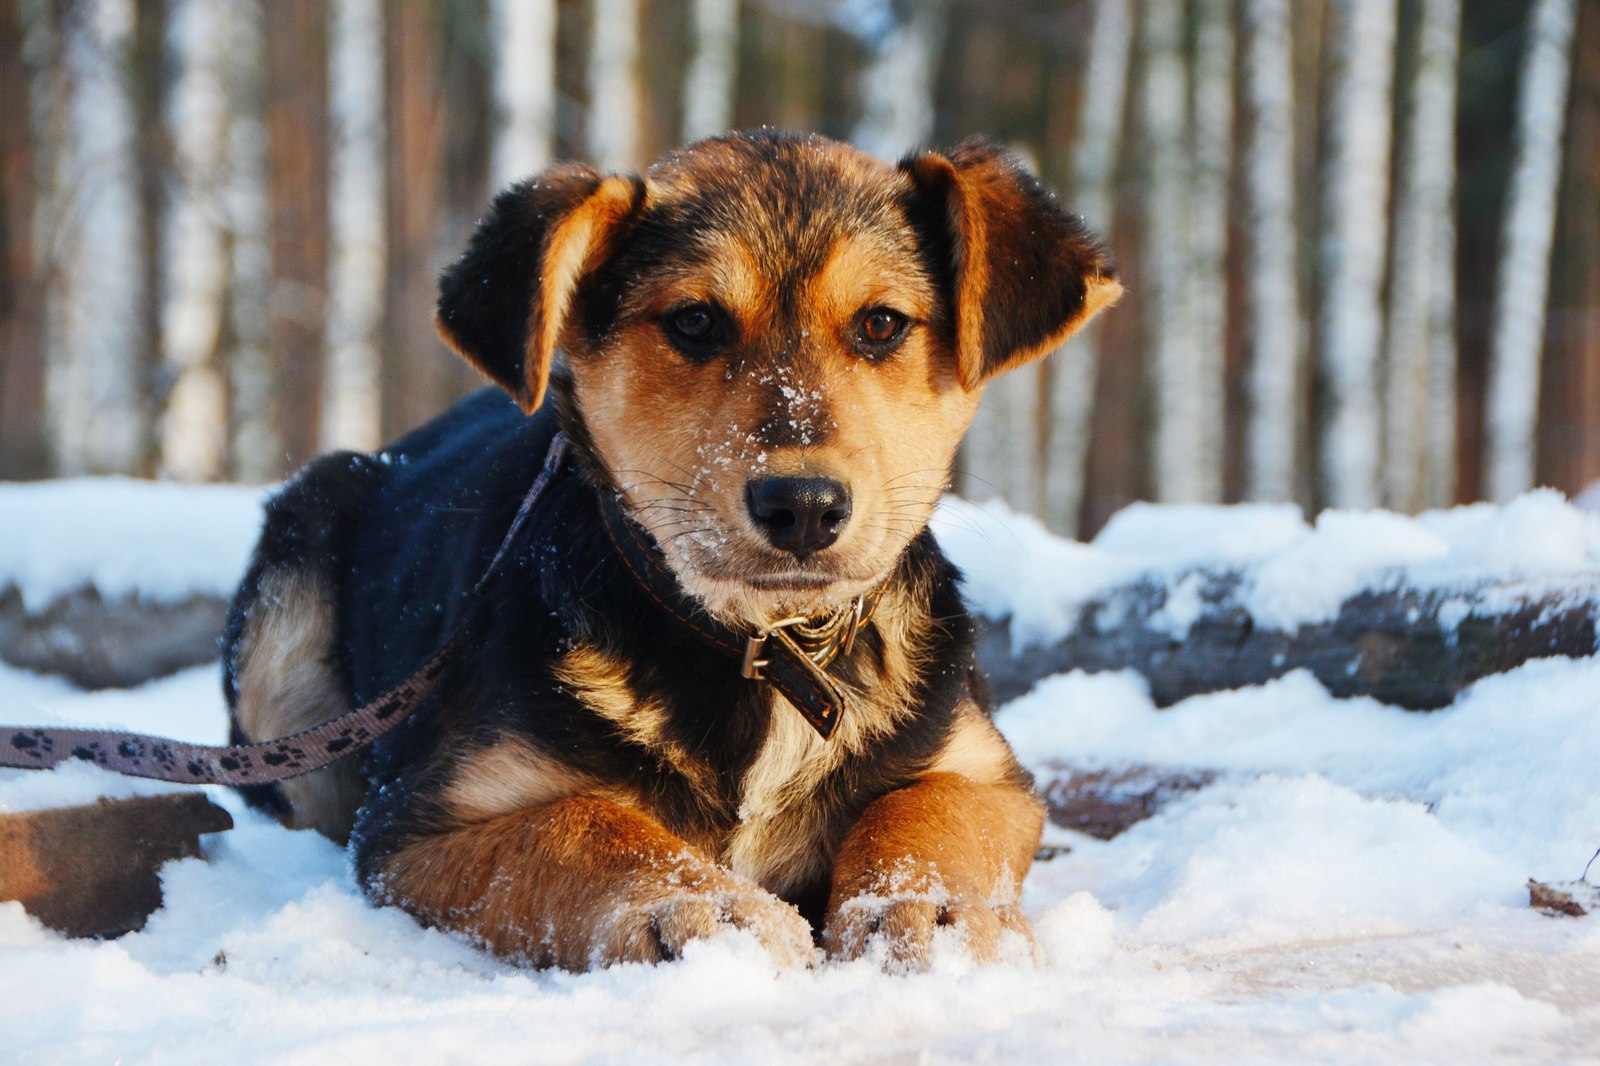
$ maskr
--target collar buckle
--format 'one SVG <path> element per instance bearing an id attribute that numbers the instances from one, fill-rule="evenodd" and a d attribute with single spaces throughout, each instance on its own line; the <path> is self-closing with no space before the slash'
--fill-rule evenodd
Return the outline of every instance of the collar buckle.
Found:
<path id="1" fill-rule="evenodd" d="M 774 632 L 792 626 L 804 624 L 807 620 L 804 616 L 793 616 L 773 623 L 749 637 L 746 641 L 741 670 L 741 677 L 751 680 L 767 680 L 762 671 L 769 664 L 769 660 L 757 657 L 762 654 L 769 639 Z"/>

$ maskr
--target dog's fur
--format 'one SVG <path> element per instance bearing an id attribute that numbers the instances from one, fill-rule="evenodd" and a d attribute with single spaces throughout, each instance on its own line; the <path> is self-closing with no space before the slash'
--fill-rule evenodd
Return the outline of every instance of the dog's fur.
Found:
<path id="1" fill-rule="evenodd" d="M 955 925 L 979 959 L 993 959 L 1008 931 L 1028 938 L 1017 897 L 1043 822 L 1029 779 L 989 720 L 957 578 L 925 528 L 987 380 L 1050 351 L 1120 292 L 1106 258 L 1080 224 L 999 150 L 978 143 L 889 165 L 826 139 L 762 132 L 698 142 L 631 178 L 564 164 L 501 195 L 442 282 L 437 324 L 446 341 L 515 399 L 485 391 L 374 456 L 339 453 L 314 462 L 275 499 L 226 632 L 226 686 L 238 740 L 273 738 L 327 719 L 406 677 L 454 632 L 458 651 L 430 700 L 361 759 L 250 794 L 289 822 L 350 841 L 365 890 L 509 958 L 573 968 L 675 956 L 688 940 L 740 927 L 785 962 L 811 960 L 816 930 L 830 955 L 855 958 L 879 940 L 891 965 L 920 965 L 939 926 Z M 782 697 L 664 614 L 627 572 L 605 533 L 598 508 L 608 496 L 655 538 L 682 589 L 721 622 L 750 631 L 786 615 L 824 616 L 882 583 L 875 619 L 830 670 L 849 693 L 836 733 L 824 741 Z M 749 485 L 760 477 L 832 478 L 851 501 L 831 543 L 784 547 L 755 520 Z M 480 595 L 470 591 L 497 548 L 558 427 L 573 440 L 578 472 L 554 479 L 503 567 Z"/>

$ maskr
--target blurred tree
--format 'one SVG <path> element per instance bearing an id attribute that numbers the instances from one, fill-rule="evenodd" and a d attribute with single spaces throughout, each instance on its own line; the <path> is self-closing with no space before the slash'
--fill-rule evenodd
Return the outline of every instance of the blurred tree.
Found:
<path id="1" fill-rule="evenodd" d="M 274 390 L 279 436 L 291 469 L 308 461 L 319 452 L 325 360 L 324 356 L 330 253 L 329 8 L 319 0 L 262 0 L 265 90 L 266 176 L 270 270 L 268 356 L 277 378 Z"/>
<path id="2" fill-rule="evenodd" d="M 500 122 L 494 140 L 493 183 L 498 189 L 543 170 L 554 158 L 556 107 L 556 0 L 494 0 L 491 8 L 495 49 L 495 93 Z"/>
<path id="3" fill-rule="evenodd" d="M 0 0 L 0 99 L 8 100 L 6 119 L 0 122 L 0 478 L 37 478 L 49 473 L 49 451 L 46 432 L 44 315 L 42 303 L 45 290 L 35 226 L 37 207 L 36 169 L 39 164 L 34 147 L 33 124 L 34 96 L 24 50 L 25 30 L 21 0 Z"/>
<path id="4" fill-rule="evenodd" d="M 691 26 L 692 58 L 684 84 L 684 110 L 682 137 L 685 142 L 726 132 L 732 126 L 737 69 L 739 0 L 691 0 L 692 22 Z"/>
<path id="5" fill-rule="evenodd" d="M 1323 405 L 1320 462 L 1323 503 L 1341 507 L 1373 507 L 1380 501 L 1381 405 L 1378 374 L 1382 335 L 1381 296 L 1387 228 L 1392 114 L 1391 96 L 1396 25 L 1395 0 L 1332 0 L 1329 6 L 1327 115 L 1321 214 L 1319 222 L 1322 289 L 1318 336 Z"/>
<path id="6" fill-rule="evenodd" d="M 1247 260 L 1244 270 L 1249 327 L 1245 334 L 1247 386 L 1244 495 L 1251 500 L 1282 501 L 1295 498 L 1297 424 L 1304 407 L 1304 321 L 1299 292 L 1294 167 L 1295 146 L 1291 24 L 1288 0 L 1246 0 L 1242 13 L 1244 49 L 1242 72 L 1247 135 L 1242 172 L 1247 224 Z"/>
<path id="7" fill-rule="evenodd" d="M 585 127 L 589 159 L 604 170 L 628 170 L 644 163 L 640 156 L 639 11 L 638 0 L 594 0 L 591 46 L 588 70 L 588 109 Z"/>
<path id="8" fill-rule="evenodd" d="M 1454 245 L 1455 125 L 1460 0 L 1414 0 L 1410 75 L 1402 111 L 1396 155 L 1396 184 L 1385 338 L 1385 412 L 1384 503 L 1405 512 L 1449 504 L 1454 496 L 1455 349 L 1454 330 Z"/>
<path id="9" fill-rule="evenodd" d="M 1511 181 L 1504 214 L 1496 286 L 1487 406 L 1485 453 L 1485 496 L 1502 502 L 1534 485 L 1534 425 L 1537 412 L 1539 360 L 1544 332 L 1561 157 L 1561 138 L 1572 59 L 1572 37 L 1576 13 L 1574 0 L 1535 0 L 1532 6 L 1519 86 Z"/>

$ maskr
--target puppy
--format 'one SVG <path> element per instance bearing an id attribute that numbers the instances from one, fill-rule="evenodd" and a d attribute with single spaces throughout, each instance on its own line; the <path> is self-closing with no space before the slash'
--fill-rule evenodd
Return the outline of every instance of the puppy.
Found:
<path id="1" fill-rule="evenodd" d="M 993 960 L 1009 935 L 1029 938 L 1018 895 L 1043 825 L 1030 780 L 990 721 L 956 573 L 925 528 L 986 381 L 1051 351 L 1120 293 L 1106 255 L 1073 217 L 998 148 L 977 143 L 891 165 L 824 138 L 763 131 L 698 142 L 629 177 L 563 164 L 500 195 L 441 284 L 436 324 L 445 341 L 496 385 L 375 455 L 331 454 L 312 464 L 275 498 L 225 634 L 225 686 L 238 742 L 281 737 L 366 702 L 451 645 L 436 688 L 406 721 L 359 757 L 301 779 L 247 791 L 288 823 L 349 841 L 365 892 L 515 961 L 575 969 L 676 957 L 690 940 L 743 929 L 785 964 L 874 952 L 893 969 L 923 966 L 938 928 L 952 927 L 979 960 Z"/>

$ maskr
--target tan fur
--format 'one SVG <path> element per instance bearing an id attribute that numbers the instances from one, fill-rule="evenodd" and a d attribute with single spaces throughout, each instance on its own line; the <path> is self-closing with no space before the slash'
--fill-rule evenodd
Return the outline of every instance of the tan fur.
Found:
<path id="1" fill-rule="evenodd" d="M 627 683 L 626 664 L 589 645 L 580 645 L 563 656 L 554 671 L 556 677 L 587 707 L 612 723 L 623 736 L 653 752 L 696 785 L 703 795 L 715 794 L 716 784 L 705 764 L 694 758 L 677 743 L 665 737 L 662 727 L 666 712 L 664 708 L 650 701 L 640 699 Z"/>
<path id="2" fill-rule="evenodd" d="M 988 716 L 969 700 L 958 710 L 958 716 L 944 749 L 930 768 L 931 772 L 957 774 L 973 782 L 983 784 L 1006 784 L 1016 781 L 1019 775 L 1016 760 L 1008 744 Z"/>
<path id="3" fill-rule="evenodd" d="M 414 841 L 387 860 L 381 893 L 422 917 L 468 934 L 496 954 L 537 965 L 556 965 L 577 970 L 624 961 L 657 961 L 678 956 L 687 941 L 734 927 L 752 933 L 779 962 L 792 965 L 812 958 L 810 929 L 794 908 L 721 868 L 648 817 L 599 798 L 575 797 Z"/>
<path id="4" fill-rule="evenodd" d="M 252 742 L 276 739 L 315 726 L 351 709 L 331 665 L 335 632 L 333 595 L 325 583 L 309 572 L 274 572 L 262 576 L 257 600 L 249 615 L 240 644 L 237 721 L 245 737 Z M 293 811 L 291 827 L 314 829 L 341 843 L 347 838 L 366 789 L 353 760 L 345 760 L 313 773 L 279 783 Z"/>
<path id="5" fill-rule="evenodd" d="M 507 738 L 485 749 L 470 752 L 458 758 L 451 778 L 444 790 L 444 806 L 458 824 L 481 822 L 520 810 L 539 806 L 593 789 L 593 783 L 570 769 L 560 760 L 538 751 L 523 741 Z"/>
<path id="6" fill-rule="evenodd" d="M 1008 932 L 1032 940 L 1020 907 L 1021 884 L 1043 831 L 1043 805 L 1032 795 L 1012 785 L 978 784 L 958 774 L 930 773 L 913 785 L 877 800 L 854 826 L 837 855 L 823 941 L 830 955 L 851 959 L 866 953 L 875 935 L 884 936 L 893 964 L 914 969 L 925 965 L 936 927 L 952 925 L 964 932 L 970 949 L 979 962 L 994 960 Z"/>

